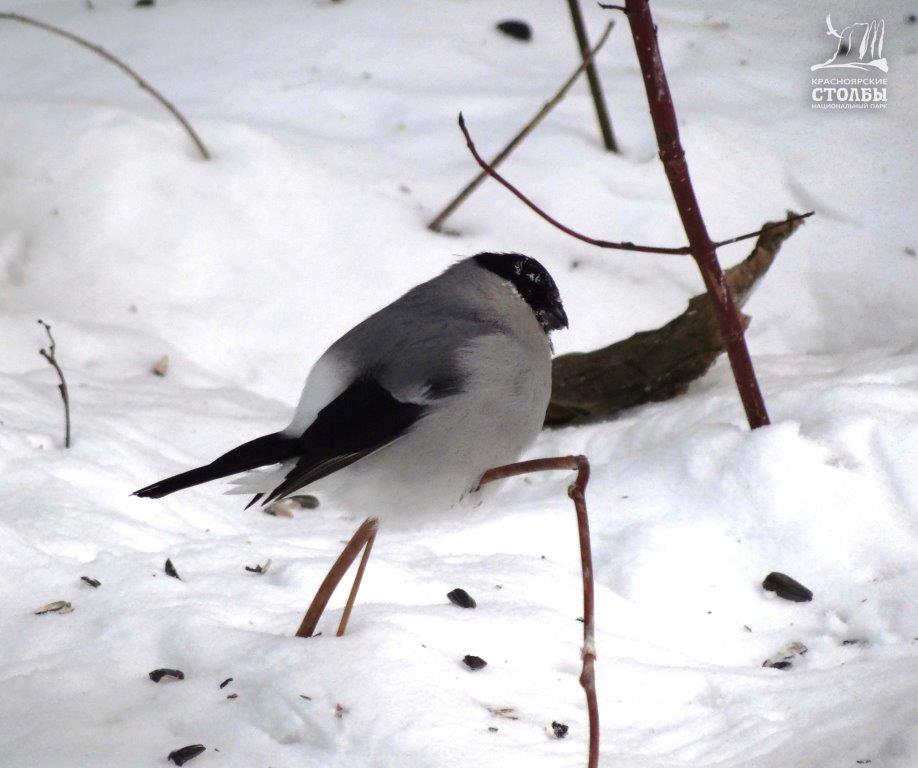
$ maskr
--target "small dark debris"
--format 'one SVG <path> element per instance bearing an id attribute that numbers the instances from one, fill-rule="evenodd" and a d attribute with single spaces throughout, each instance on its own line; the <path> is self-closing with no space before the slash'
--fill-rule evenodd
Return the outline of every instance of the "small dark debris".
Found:
<path id="1" fill-rule="evenodd" d="M 563 738 L 567 736 L 569 729 L 569 725 L 554 720 L 551 724 L 552 730 L 556 738 Z"/>
<path id="2" fill-rule="evenodd" d="M 858 764 L 868 764 L 872 763 L 872 759 L 860 759 L 855 761 Z"/>
<path id="3" fill-rule="evenodd" d="M 296 504 L 302 508 L 307 509 L 315 509 L 320 506 L 320 502 L 318 498 L 312 495 L 296 495 L 287 498 L 287 500 Z"/>
<path id="4" fill-rule="evenodd" d="M 520 20 L 506 20 L 497 24 L 496 27 L 499 31 L 512 38 L 522 41 L 529 41 L 532 37 L 532 31 L 531 27 L 527 22 Z"/>
<path id="5" fill-rule="evenodd" d="M 474 655 L 467 655 L 463 657 L 463 662 L 470 670 L 475 671 L 479 670 L 487 666 L 487 662 L 483 659 Z"/>
<path id="6" fill-rule="evenodd" d="M 866 639 L 858 638 L 852 638 L 848 639 L 844 639 L 840 645 L 844 646 L 866 645 L 868 641 Z"/>
<path id="7" fill-rule="evenodd" d="M 456 588 L 449 592 L 447 596 L 450 602 L 459 607 L 467 609 L 472 609 L 476 608 L 476 602 L 463 588 Z"/>
<path id="8" fill-rule="evenodd" d="M 175 669 L 163 668 L 159 668 L 148 673 L 149 678 L 154 682 L 157 683 L 164 677 L 170 677 L 179 680 L 183 680 L 185 676 L 184 672 Z"/>
<path id="9" fill-rule="evenodd" d="M 230 700 L 238 698 L 238 694 L 236 693 L 232 693 L 226 696 L 226 698 Z"/>
<path id="10" fill-rule="evenodd" d="M 263 564 L 258 564 L 255 566 L 245 566 L 245 570 L 248 572 L 258 574 L 262 574 L 266 573 L 269 568 L 271 564 L 271 560 L 269 559 Z"/>
<path id="11" fill-rule="evenodd" d="M 134 7 L 138 8 L 147 7 L 151 7 L 155 6 L 155 0 L 135 0 Z"/>
<path id="12" fill-rule="evenodd" d="M 751 627 L 748 625 L 744 624 L 743 627 L 747 632 L 751 632 L 753 631 Z"/>
<path id="13" fill-rule="evenodd" d="M 80 576 L 81 580 L 93 588 L 97 588 L 102 584 L 99 580 L 86 576 Z"/>
<path id="14" fill-rule="evenodd" d="M 513 707 L 488 707 L 488 710 L 491 715 L 504 719 L 513 720 L 519 720 L 519 716 Z"/>
<path id="15" fill-rule="evenodd" d="M 193 759 L 205 751 L 207 748 L 200 744 L 184 746 L 174 751 L 169 754 L 167 759 L 171 761 L 176 765 L 181 766 L 185 763 Z"/>
<path id="16" fill-rule="evenodd" d="M 580 623 L 584 623 L 584 617 L 581 616 L 576 618 L 576 621 Z"/>
<path id="17" fill-rule="evenodd" d="M 765 590 L 775 592 L 778 597 L 795 602 L 804 602 L 811 601 L 813 597 L 813 592 L 788 575 L 778 572 L 772 572 L 763 580 L 762 585 Z"/>
<path id="18" fill-rule="evenodd" d="M 781 661 L 774 661 L 776 662 L 767 661 L 763 662 L 763 667 L 784 670 L 788 669 L 792 667 L 792 662 L 785 660 Z"/>
<path id="19" fill-rule="evenodd" d="M 165 561 L 164 570 L 166 575 L 181 580 L 181 579 L 170 558 Z"/>
<path id="20" fill-rule="evenodd" d="M 311 701 L 312 699 L 313 698 L 307 695 L 301 694 L 300 693 L 300 698 L 302 699 Z"/>
<path id="21" fill-rule="evenodd" d="M 916 255 L 916 251 L 914 248 L 906 246 L 904 249 L 904 253 L 909 256 L 911 257 L 915 257 Z"/>
<path id="22" fill-rule="evenodd" d="M 494 733 L 498 732 L 499 729 L 497 727 L 493 726 L 489 726 L 488 729 L 489 732 Z"/>
<path id="23" fill-rule="evenodd" d="M 341 704 L 340 703 L 336 703 L 334 711 L 334 717 L 338 719 L 342 719 L 344 715 L 348 713 L 348 709 Z"/>
<path id="24" fill-rule="evenodd" d="M 230 677 L 221 682 L 218 688 L 222 689 L 226 687 L 229 683 L 233 682 L 234 678 Z"/>
<path id="25" fill-rule="evenodd" d="M 73 611 L 73 607 L 69 601 L 58 600 L 47 604 L 35 611 L 35 615 L 40 615 L 55 612 L 53 613 L 65 614 Z"/>
<path id="26" fill-rule="evenodd" d="M 906 18 L 907 23 L 911 24 L 915 24 L 918 19 L 918 15 L 914 14 L 909 14 Z M 869 762 L 871 761 L 867 761 L 865 762 Z"/>

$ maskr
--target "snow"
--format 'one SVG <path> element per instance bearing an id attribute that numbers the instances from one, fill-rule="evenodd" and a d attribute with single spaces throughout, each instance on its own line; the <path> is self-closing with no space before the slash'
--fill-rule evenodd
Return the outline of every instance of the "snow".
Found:
<path id="1" fill-rule="evenodd" d="M 558 352 L 592 348 L 671 319 L 702 286 L 687 259 L 595 251 L 547 227 L 492 183 L 484 185 L 448 222 L 461 236 L 432 235 L 423 226 L 475 171 L 454 122 L 461 108 L 483 154 L 495 152 L 564 80 L 577 60 L 564 4 L 402 0 L 380 4 L 163 0 L 145 10 L 126 2 L 60 0 L 6 5 L 83 35 L 124 57 L 188 115 L 215 157 L 203 163 L 176 122 L 117 70 L 67 42 L 8 21 L 0 24 L 0 335 L 4 339 L 0 376 L 0 765 L 117 767 L 166 764 L 166 754 L 189 743 L 208 746 L 192 766 L 584 766 L 587 716 L 577 679 L 582 628 L 578 540 L 562 474 L 510 481 L 480 508 L 408 528 L 382 527 L 346 638 L 333 638 L 344 595 L 336 595 L 315 639 L 291 637 L 317 585 L 359 519 L 328 505 L 273 519 L 206 485 L 156 502 L 128 497 L 132 490 L 286 424 L 309 366 L 331 341 L 367 314 L 465 254 L 514 249 L 542 259 L 560 284 L 572 329 L 554 337 Z M 809 107 L 809 65 L 826 59 L 824 13 L 861 21 L 858 6 L 671 1 L 653 5 L 699 201 L 715 238 L 747 231 L 790 208 L 819 211 L 789 242 L 745 311 L 755 318 L 748 337 L 774 426 L 749 433 L 724 361 L 677 400 L 629 411 L 610 423 L 545 432 L 527 456 L 586 452 L 595 470 L 588 490 L 597 586 L 597 671 L 604 766 L 758 768 L 910 768 L 918 763 L 918 338 L 913 81 L 917 73 L 903 6 L 886 3 L 889 108 L 883 112 L 827 113 Z M 683 237 L 658 160 L 627 25 L 620 19 L 599 62 L 623 156 L 602 154 L 587 92 L 580 84 L 504 166 L 508 176 L 565 222 L 601 237 L 677 246 Z M 75 445 L 65 452 L 55 375 L 36 352 L 46 341 L 36 318 L 51 322 L 71 391 Z M 785 602 L 759 586 L 769 571 L 787 572 L 815 592 L 810 603 Z M 521 43 L 494 32 L 494 23 L 514 16 L 533 23 L 533 41 Z M 787 671 L 760 666 L 795 640 L 809 648 Z M 474 611 L 451 606 L 445 594 L 460 585 L 478 601 Z M 161 666 L 182 669 L 186 679 L 152 683 L 146 673 Z M 52 600 L 70 600 L 72 613 L 32 615 Z M 606 15 L 583 4 L 594 38 Z M 461 666 L 466 653 L 489 661 L 476 673 Z M 746 244 L 723 250 L 728 265 L 746 255 Z M 150 372 L 163 353 L 172 361 L 165 378 Z M 571 726 L 565 740 L 551 735 L 553 719 Z M 272 559 L 263 576 L 243 570 Z M 167 556 L 183 578 L 163 574 Z"/>

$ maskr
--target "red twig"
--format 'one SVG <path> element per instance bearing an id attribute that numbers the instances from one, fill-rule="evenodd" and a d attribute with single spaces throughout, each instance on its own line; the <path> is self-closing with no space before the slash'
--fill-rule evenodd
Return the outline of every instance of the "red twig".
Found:
<path id="1" fill-rule="evenodd" d="M 465 138 L 467 146 L 475 161 L 482 169 L 482 173 L 490 176 L 512 193 L 539 216 L 556 228 L 576 239 L 601 248 L 626 251 L 670 255 L 691 255 L 691 246 L 669 247 L 638 245 L 628 241 L 616 242 L 599 239 L 584 234 L 565 225 L 545 211 L 502 175 L 490 164 L 481 157 L 466 125 L 464 117 L 460 112 L 458 120 L 459 126 Z M 810 217 L 814 212 L 810 211 L 803 214 L 795 214 L 784 220 L 769 224 L 755 231 L 714 243 L 715 248 L 757 237 L 775 227 L 784 226 L 787 222 Z"/>
<path id="2" fill-rule="evenodd" d="M 576 480 L 568 487 L 568 496 L 573 500 L 577 518 L 581 560 L 583 601 L 583 632 L 582 667 L 580 682 L 586 697 L 589 722 L 589 737 L 588 768 L 597 768 L 599 756 L 599 719 L 594 666 L 596 657 L 595 638 L 594 583 L 588 516 L 585 495 L 590 473 L 589 460 L 581 455 L 530 460 L 490 469 L 480 479 L 479 486 L 494 481 L 527 473 L 554 470 L 573 470 L 577 472 Z"/>
<path id="3" fill-rule="evenodd" d="M 620 250 L 651 253 L 678 255 L 687 255 L 691 250 L 687 247 L 670 248 L 638 245 L 628 242 L 614 242 L 597 239 L 578 232 L 563 224 L 536 205 L 528 197 L 485 162 L 478 152 L 467 128 L 462 114 L 460 113 L 458 119 L 459 126 L 466 140 L 467 147 L 478 164 L 485 172 L 500 183 L 538 215 L 563 232 L 577 239 L 599 247 Z"/>
<path id="4" fill-rule="evenodd" d="M 210 159 L 210 155 L 203 142 L 190 124 L 177 108 L 127 64 L 100 46 L 96 45 L 73 33 L 55 26 L 21 14 L 4 12 L 0 16 L 0 20 L 8 20 L 15 21 L 38 28 L 69 40 L 93 52 L 117 67 L 135 81 L 140 88 L 146 91 L 174 116 L 188 134 L 205 160 Z"/>
<path id="5" fill-rule="evenodd" d="M 681 145 L 675 110 L 662 62 L 654 23 L 647 0 L 626 0 L 626 12 L 642 74 L 661 159 L 688 239 L 692 255 L 698 266 L 713 305 L 741 399 L 751 428 L 768 425 L 769 419 L 744 338 L 744 330 L 739 312 L 725 283 L 724 276 L 715 252 L 716 246 L 709 237 L 690 178 L 684 151 Z"/>

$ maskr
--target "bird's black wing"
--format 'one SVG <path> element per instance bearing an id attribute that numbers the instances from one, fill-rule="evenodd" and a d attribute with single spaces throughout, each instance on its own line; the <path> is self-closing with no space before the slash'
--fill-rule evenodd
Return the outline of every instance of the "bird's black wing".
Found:
<path id="1" fill-rule="evenodd" d="M 154 483 L 137 491 L 133 495 L 149 498 L 160 498 L 177 491 L 219 478 L 225 477 L 258 468 L 283 462 L 298 456 L 300 445 L 298 439 L 279 433 L 273 433 L 245 443 L 230 451 L 209 464 Z"/>
<path id="2" fill-rule="evenodd" d="M 364 375 L 359 377 L 341 394 L 321 410 L 299 439 L 299 458 L 282 483 L 262 500 L 262 505 L 266 505 L 355 462 L 400 437 L 425 414 L 426 405 L 399 400 L 372 375 Z"/>

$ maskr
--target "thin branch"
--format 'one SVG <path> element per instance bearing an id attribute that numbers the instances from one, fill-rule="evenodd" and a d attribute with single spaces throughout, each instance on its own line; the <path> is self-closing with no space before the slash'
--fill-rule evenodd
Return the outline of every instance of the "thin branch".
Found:
<path id="1" fill-rule="evenodd" d="M 580 6 L 578 0 L 567 0 L 581 56 L 585 64 L 590 89 L 605 148 L 609 151 L 618 153 L 619 149 L 615 139 L 602 88 L 590 50 L 589 42 Z"/>
<path id="2" fill-rule="evenodd" d="M 738 390 L 750 428 L 754 429 L 769 424 L 769 418 L 745 340 L 742 318 L 728 289 L 716 253 L 716 245 L 710 238 L 691 181 L 684 151 L 681 145 L 675 109 L 665 72 L 657 39 L 657 28 L 653 20 L 648 0 L 626 0 L 625 7 L 645 87 L 647 99 L 661 159 L 691 250 L 714 308 Z"/>
<path id="3" fill-rule="evenodd" d="M 596 45 L 561 87 L 508 143 L 504 148 L 493 157 L 488 165 L 493 169 L 506 159 L 515 149 L 542 121 L 566 95 L 575 82 L 593 60 L 608 38 L 615 22 L 609 22 Z M 459 192 L 428 225 L 429 230 L 440 232 L 445 221 L 471 194 L 488 176 L 488 170 L 483 170 Z"/>
<path id="4" fill-rule="evenodd" d="M 585 693 L 589 722 L 589 737 L 588 768 L 597 768 L 599 756 L 599 718 L 594 665 L 596 659 L 594 589 L 593 570 L 588 516 L 585 495 L 590 473 L 589 461 L 584 455 L 531 460 L 489 469 L 479 481 L 479 486 L 493 481 L 533 472 L 556 470 L 575 470 L 578 476 L 568 489 L 568 495 L 574 503 L 577 519 L 581 559 L 583 602 L 583 626 L 582 669 L 579 681 Z"/>
<path id="5" fill-rule="evenodd" d="M 673 247 L 664 247 L 637 245 L 629 241 L 615 242 L 598 239 L 579 232 L 562 223 L 546 212 L 514 185 L 499 173 L 481 157 L 466 125 L 464 117 L 460 112 L 458 120 L 459 126 L 466 140 L 467 147 L 478 165 L 483 169 L 482 173 L 492 177 L 513 194 L 545 221 L 566 234 L 581 241 L 601 248 L 626 251 L 670 255 L 691 255 L 691 246 Z M 759 230 L 714 243 L 715 248 L 760 236 L 771 228 L 782 225 L 789 221 L 794 221 L 807 218 L 813 215 L 815 211 L 810 211 L 803 214 L 795 214 L 785 221 L 769 224 Z"/>
<path id="6" fill-rule="evenodd" d="M 35 27 L 67 39 L 93 52 L 117 67 L 135 81 L 140 88 L 146 91 L 174 116 L 188 134 L 205 160 L 210 159 L 210 154 L 202 141 L 190 124 L 175 106 L 128 65 L 118 58 L 101 47 L 90 42 L 75 34 L 55 26 L 21 14 L 4 12 L 0 16 L 0 20 L 11 20 Z"/>
<path id="7" fill-rule="evenodd" d="M 786 219 L 778 222 L 773 222 L 765 225 L 759 230 L 725 240 L 715 242 L 713 247 L 718 248 L 723 246 L 758 237 L 777 227 L 783 227 L 790 222 L 799 222 L 815 214 L 814 210 L 801 214 L 793 214 L 789 212 Z"/>
<path id="8" fill-rule="evenodd" d="M 686 255 L 691 253 L 688 246 L 676 248 L 637 245 L 629 242 L 614 242 L 597 239 L 578 232 L 563 224 L 548 214 L 533 202 L 523 193 L 484 161 L 478 152 L 467 128 L 462 114 L 460 113 L 458 119 L 459 126 L 466 140 L 467 147 L 478 164 L 487 174 L 499 182 L 538 215 L 558 229 L 572 237 L 595 246 L 612 249 L 638 252 L 677 255 Z"/>
<path id="9" fill-rule="evenodd" d="M 56 358 L 56 344 L 51 332 L 51 328 L 49 324 L 40 319 L 36 320 L 45 330 L 49 340 L 49 347 L 40 349 L 39 354 L 54 368 L 59 378 L 59 383 L 58 388 L 60 392 L 64 407 L 65 425 L 65 448 L 70 448 L 71 442 L 71 426 L 69 396 L 67 385 L 64 375 Z"/>

